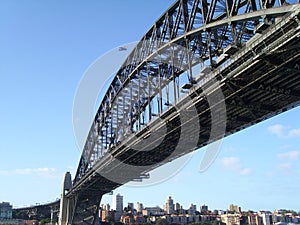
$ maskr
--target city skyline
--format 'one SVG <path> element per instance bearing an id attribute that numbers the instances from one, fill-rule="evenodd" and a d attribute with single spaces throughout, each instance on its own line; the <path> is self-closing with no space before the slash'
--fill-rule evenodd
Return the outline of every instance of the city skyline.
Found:
<path id="1" fill-rule="evenodd" d="M 162 218 L 169 224 L 175 223 L 186 224 L 190 223 L 211 224 L 221 224 L 220 222 L 225 225 L 268 225 L 275 224 L 279 225 L 288 224 L 300 224 L 300 212 L 287 209 L 280 209 L 272 212 L 265 210 L 253 211 L 251 210 L 245 211 L 238 205 L 231 204 L 225 209 L 211 209 L 206 205 L 201 205 L 198 210 L 196 205 L 191 204 L 189 208 L 184 208 L 178 203 L 174 203 L 172 197 L 168 196 L 163 207 L 157 206 L 147 206 L 141 209 L 141 203 L 137 203 L 135 208 L 133 203 L 128 203 L 122 211 L 111 208 L 109 204 L 102 204 L 100 208 L 100 220 L 104 222 L 111 221 L 113 217 L 117 221 L 121 221 L 126 224 L 131 224 L 147 222 L 155 222 Z M 124 198 L 119 193 L 113 197 L 115 198 Z"/>
<path id="2" fill-rule="evenodd" d="M 173 205 L 173 200 L 170 195 L 166 200 L 163 209 L 158 206 L 154 207 L 146 207 L 142 209 L 134 209 L 133 203 L 128 203 L 128 205 L 121 214 L 122 217 L 116 216 L 116 211 L 110 208 L 109 204 L 101 205 L 100 210 L 100 221 L 104 222 L 108 222 L 113 220 L 122 222 L 126 224 L 140 224 L 144 223 L 153 224 L 163 219 L 168 224 L 207 224 L 214 225 L 218 224 L 229 225 L 269 225 L 273 224 L 280 225 L 292 225 L 300 223 L 300 212 L 284 209 L 277 210 L 273 212 L 260 210 L 261 211 L 243 211 L 239 205 L 230 204 L 227 209 L 208 209 L 208 206 L 204 205 L 200 206 L 198 211 L 195 205 L 191 204 L 188 209 L 184 209 L 177 203 Z M 171 207 L 173 211 L 169 211 Z M 137 208 L 140 206 L 137 203 Z"/>
<path id="3" fill-rule="evenodd" d="M 38 3 L 33 1 L 21 2 L 8 0 L 1 2 L 0 13 L 0 26 L 3 35 L 0 36 L 0 72 L 1 76 L 0 89 L 1 99 L 0 134 L 2 138 L 0 145 L 1 154 L 0 163 L 0 175 L 1 183 L 0 202 L 11 202 L 15 208 L 53 201 L 60 197 L 60 189 L 64 173 L 69 170 L 74 178 L 81 152 L 77 145 L 73 132 L 72 111 L 74 96 L 80 80 L 93 61 L 110 50 L 138 40 L 174 1 L 158 1 L 146 2 L 134 1 L 113 3 L 92 1 L 88 4 L 55 1 L 44 3 Z M 260 207 L 272 211 L 280 207 L 300 211 L 298 203 L 300 182 L 300 123 L 299 118 L 300 108 L 298 107 L 225 138 L 215 161 L 205 172 L 200 173 L 199 168 L 204 148 L 195 152 L 186 165 L 166 180 L 162 180 L 155 185 L 140 185 L 128 184 L 113 191 L 124 195 L 124 201 L 141 202 L 145 206 L 174 195 L 174 200 L 187 207 L 193 202 L 197 205 L 206 204 L 210 207 L 223 208 L 231 203 L 255 210 Z M 150 179 L 171 168 L 168 164 L 150 174 Z M 101 202 L 110 202 L 111 195 L 105 195 Z M 119 53 L 123 54 L 126 50 Z"/>
<path id="4" fill-rule="evenodd" d="M 151 205 L 146 205 L 142 202 L 140 201 L 136 202 L 130 201 L 131 200 L 127 198 L 128 202 L 122 202 L 123 209 L 129 205 L 129 204 L 133 204 L 133 210 L 137 210 L 141 204 L 143 208 L 159 207 L 167 212 L 169 210 L 166 205 L 167 204 L 169 199 L 171 198 L 171 202 L 173 202 L 174 212 L 177 205 L 181 206 L 183 210 L 188 210 L 191 205 L 195 206 L 196 207 L 196 211 L 201 211 L 202 206 L 203 207 L 207 208 L 208 211 L 220 210 L 225 212 L 228 211 L 237 211 L 244 212 L 251 211 L 255 212 L 262 211 L 266 211 L 275 212 L 281 210 L 289 210 L 297 212 L 295 213 L 300 213 L 300 210 L 289 208 L 279 208 L 274 210 L 266 209 L 255 209 L 257 210 L 249 209 L 243 209 L 240 205 L 236 203 L 232 203 L 228 204 L 227 208 L 222 208 L 218 207 L 216 208 L 212 208 L 208 205 L 204 203 L 199 205 L 195 204 L 191 201 L 190 205 L 181 205 L 181 202 L 176 201 L 176 197 L 172 196 L 165 196 L 167 197 L 163 200 L 164 199 L 159 199 L 158 201 L 159 203 L 156 202 Z M 121 196 L 123 201 L 126 196 L 119 193 L 117 194 L 112 194 L 111 197 L 111 201 L 104 202 L 102 201 L 100 205 L 106 207 L 106 205 L 110 205 L 110 210 L 112 210 L 120 211 L 120 210 L 119 206 L 117 210 L 114 203 L 115 199 L 117 196 Z"/>

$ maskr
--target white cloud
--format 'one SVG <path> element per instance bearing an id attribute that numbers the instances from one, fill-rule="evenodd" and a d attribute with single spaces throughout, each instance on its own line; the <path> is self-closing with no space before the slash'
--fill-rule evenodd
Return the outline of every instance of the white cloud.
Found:
<path id="1" fill-rule="evenodd" d="M 37 174 L 39 175 L 52 173 L 56 171 L 54 168 L 27 168 L 23 169 L 16 169 L 15 172 L 17 174 L 26 175 Z"/>
<path id="2" fill-rule="evenodd" d="M 225 157 L 221 159 L 222 165 L 227 168 L 236 168 L 240 163 L 240 162 L 239 158 L 235 157 Z"/>
<path id="3" fill-rule="evenodd" d="M 288 144 L 284 145 L 283 145 L 278 148 L 282 150 L 284 149 L 287 149 L 292 147 L 292 145 Z"/>
<path id="4" fill-rule="evenodd" d="M 290 163 L 285 163 L 278 165 L 278 168 L 281 170 L 290 170 L 292 168 L 292 164 Z"/>
<path id="5" fill-rule="evenodd" d="M 300 137 L 300 128 L 296 129 L 293 129 L 288 132 L 288 137 Z"/>
<path id="6" fill-rule="evenodd" d="M 249 168 L 243 168 L 245 169 L 241 169 L 239 173 L 241 175 L 248 175 L 252 173 L 252 170 Z"/>
<path id="7" fill-rule="evenodd" d="M 275 167 L 271 170 L 266 173 L 267 176 L 270 177 L 277 177 L 277 178 L 283 175 L 285 176 L 289 176 L 293 175 L 292 165 L 293 167 L 292 163 L 283 163 L 281 164 L 280 164 Z"/>
<path id="8" fill-rule="evenodd" d="M 4 170 L 0 170 L 0 174 L 1 176 L 5 176 L 9 175 L 9 171 Z"/>
<path id="9" fill-rule="evenodd" d="M 280 124 L 276 124 L 271 126 L 270 126 L 267 128 L 270 133 L 275 135 L 279 137 L 283 137 L 290 138 L 300 137 L 300 128 L 297 128 L 291 129 L 288 127 L 284 126 Z"/>
<path id="10" fill-rule="evenodd" d="M 277 155 L 278 157 L 278 158 L 290 161 L 298 160 L 298 159 L 300 155 L 300 151 L 288 151 L 290 152 L 282 153 L 281 153 Z"/>
<path id="11" fill-rule="evenodd" d="M 240 159 L 236 157 L 225 157 L 221 159 L 221 164 L 224 168 L 235 172 L 241 175 L 248 175 L 252 173 L 252 170 L 249 168 L 243 168 L 241 164 Z"/>
<path id="12" fill-rule="evenodd" d="M 282 137 L 283 136 L 285 127 L 283 125 L 279 124 L 274 124 L 276 125 L 269 126 L 268 129 L 269 132 L 278 136 L 278 137 Z"/>
<path id="13" fill-rule="evenodd" d="M 8 170 L 0 170 L 0 175 L 2 176 L 19 175 L 36 175 L 46 177 L 53 177 L 55 176 L 57 171 L 53 168 L 49 168 L 45 167 L 46 168 L 26 168 L 22 169 Z"/>
<path id="14" fill-rule="evenodd" d="M 276 175 L 284 173 L 285 176 L 289 176 L 297 174 L 297 172 L 295 172 L 294 161 L 298 160 L 300 157 L 300 151 L 288 151 L 290 152 L 286 152 L 277 154 L 277 157 L 282 160 L 284 161 L 278 165 L 277 166 L 272 173 L 272 175 Z"/>

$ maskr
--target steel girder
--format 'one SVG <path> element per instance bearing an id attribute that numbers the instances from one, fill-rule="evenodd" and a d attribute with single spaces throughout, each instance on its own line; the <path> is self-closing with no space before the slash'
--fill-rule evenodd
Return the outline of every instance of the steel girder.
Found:
<path id="1" fill-rule="evenodd" d="M 75 185 L 85 173 L 112 147 L 118 143 L 118 138 L 142 129 L 145 123 L 149 123 L 155 116 L 163 111 L 162 90 L 172 81 L 174 91 L 173 96 L 175 104 L 179 97 L 179 77 L 186 69 L 189 83 L 193 85 L 194 76 L 190 70 L 192 65 L 209 66 L 212 70 L 226 62 L 253 37 L 274 23 L 276 19 L 280 19 L 284 15 L 294 10 L 296 2 L 280 0 L 262 0 L 258 1 L 252 0 L 228 0 L 224 1 L 214 0 L 179 0 L 174 3 L 156 22 L 146 33 L 128 57 L 113 79 L 99 107 L 85 144 L 74 181 Z M 158 96 L 157 112 L 153 112 L 153 103 L 155 96 Z M 147 122 L 143 121 L 147 110 L 148 117 Z M 187 52 L 177 47 L 182 46 Z M 164 104 L 170 104 L 167 100 Z"/>
<path id="2" fill-rule="evenodd" d="M 298 105 L 300 101 L 300 79 L 299 75 L 300 55 L 299 43 L 300 39 L 300 8 L 298 4 L 293 6 L 282 6 L 282 15 L 278 9 L 271 9 L 276 20 L 272 25 L 257 24 L 256 35 L 232 49 L 230 44 L 222 52 L 226 51 L 231 56 L 220 64 L 203 64 L 202 71 L 206 71 L 205 76 L 201 73 L 191 77 L 192 74 L 184 72 L 184 68 L 189 71 L 189 66 L 206 60 L 198 55 L 198 57 L 188 57 L 180 48 L 179 53 L 168 55 L 171 51 L 156 51 L 162 54 L 153 54 L 153 57 L 149 56 L 132 70 L 127 82 L 123 84 L 122 89 L 116 96 L 104 104 L 108 107 L 99 108 L 100 115 L 96 115 L 90 138 L 88 146 L 93 147 L 84 152 L 78 169 L 81 172 L 74 181 L 75 185 L 66 196 L 71 199 L 78 195 L 86 196 L 75 204 L 77 209 L 71 221 L 82 221 L 81 206 L 86 199 L 90 199 L 92 206 L 98 192 L 100 196 L 129 181 L 145 177 L 147 172 L 165 163 L 162 159 L 169 155 L 175 148 L 180 134 L 189 144 L 190 133 L 180 133 L 181 123 L 177 109 L 188 109 L 192 107 L 197 109 L 197 117 L 201 128 L 199 132 L 197 147 L 201 147 L 224 136 L 218 136 L 210 141 L 211 115 L 211 110 L 202 89 L 211 89 L 210 95 L 214 95 L 214 88 L 211 84 L 211 78 L 215 77 L 219 82 L 223 93 L 228 117 L 225 136 L 231 134 Z M 126 126 L 133 135 L 129 135 L 120 144 L 110 145 L 112 141 L 110 134 L 105 137 L 110 143 L 106 145 L 102 157 L 99 153 L 94 162 L 93 157 L 85 158 L 87 156 L 95 156 L 97 141 L 94 145 L 92 140 L 99 140 L 104 134 L 118 127 L 118 121 L 126 122 Z M 158 118 L 163 119 L 167 124 L 167 132 L 160 145 L 148 153 L 134 151 L 133 146 L 147 139 L 147 133 L 154 131 L 159 134 L 163 131 L 163 125 Z M 171 82 L 176 84 L 172 86 L 176 92 L 173 97 L 172 104 L 164 105 L 159 100 L 156 107 L 151 108 L 154 99 L 161 100 L 162 93 Z M 179 89 L 177 84 L 182 76 L 181 74 L 187 74 L 190 89 L 176 99 Z M 159 64 L 154 60 L 157 55 L 161 57 L 168 56 L 173 60 L 178 60 L 182 70 L 165 64 Z M 144 112 L 150 112 L 148 122 L 152 126 L 144 126 L 140 121 Z M 194 150 L 190 148 L 182 148 L 178 154 L 168 160 L 172 160 Z M 100 174 L 109 174 L 120 181 L 116 183 Z M 136 170 L 128 170 L 125 164 L 134 165 Z M 146 64 L 149 74 L 140 73 Z M 142 89 L 142 85 L 148 87 L 151 83 L 152 88 Z M 137 113 L 140 117 L 131 117 L 132 113 Z M 264 13 L 271 15 L 267 8 Z M 266 30 L 262 31 L 261 25 L 265 28 L 269 26 Z M 101 126 L 101 114 L 104 119 Z M 142 139 L 134 139 L 135 135 Z M 217 27 L 225 21 L 220 21 Z M 136 104 L 140 99 L 142 104 Z M 210 57 L 205 58 L 210 62 Z M 192 130 L 192 124 L 188 128 Z M 231 20 L 235 21 L 235 16 Z M 99 142 L 104 147 L 103 142 Z"/>

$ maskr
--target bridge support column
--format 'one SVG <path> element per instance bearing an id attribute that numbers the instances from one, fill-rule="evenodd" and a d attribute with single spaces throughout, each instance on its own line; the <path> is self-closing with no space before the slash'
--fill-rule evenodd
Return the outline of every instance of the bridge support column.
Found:
<path id="1" fill-rule="evenodd" d="M 68 204 L 68 224 L 81 224 L 94 225 L 99 224 L 99 207 L 102 195 L 97 191 L 98 192 L 90 192 L 77 194 L 71 199 L 69 199 Z"/>
<path id="2" fill-rule="evenodd" d="M 99 207 L 102 196 L 102 192 L 97 190 L 88 190 L 81 192 L 72 194 L 72 196 L 66 196 L 67 191 L 69 191 L 72 187 L 71 175 L 68 171 L 64 177 L 62 186 L 61 195 L 59 215 L 59 225 L 68 225 L 81 224 L 94 225 L 99 224 Z"/>
<path id="3" fill-rule="evenodd" d="M 67 172 L 64 177 L 62 185 L 61 194 L 60 206 L 59 215 L 59 225 L 67 225 L 68 223 L 68 219 L 69 215 L 68 214 L 69 202 L 67 198 L 66 197 L 66 192 L 69 191 L 72 187 L 72 183 L 71 176 L 70 172 Z"/>
<path id="4" fill-rule="evenodd" d="M 59 209 L 55 207 L 51 207 L 51 224 L 58 224 L 58 217 Z"/>

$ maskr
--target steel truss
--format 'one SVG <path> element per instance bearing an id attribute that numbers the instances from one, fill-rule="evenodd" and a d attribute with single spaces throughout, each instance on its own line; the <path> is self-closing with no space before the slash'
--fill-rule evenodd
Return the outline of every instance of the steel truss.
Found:
<path id="1" fill-rule="evenodd" d="M 156 22 L 148 31 L 131 53 L 115 76 L 102 100 L 86 141 L 74 181 L 74 186 L 86 172 L 105 154 L 119 143 L 120 139 L 140 130 L 159 115 L 171 105 L 170 96 L 174 97 L 171 104 L 176 104 L 181 96 L 180 84 L 184 84 L 180 76 L 186 71 L 187 82 L 186 89 L 193 85 L 195 81 L 191 68 L 195 65 L 200 65 L 200 69 L 207 66 L 212 70 L 225 63 L 255 35 L 260 33 L 288 12 L 293 11 L 294 3 L 281 0 L 256 1 L 252 0 L 221 1 L 215 0 L 210 1 L 202 0 L 181 0 L 175 2 Z"/>
<path id="2" fill-rule="evenodd" d="M 198 0 L 180 0 L 175 2 L 145 34 L 116 74 L 105 94 L 97 112 L 87 138 L 73 183 L 73 187 L 68 196 L 70 200 L 92 190 L 92 195 L 83 197 L 90 200 L 85 203 L 81 200 L 74 203 L 74 213 L 70 221 L 82 221 L 83 217 L 79 211 L 97 203 L 94 199 L 99 189 L 99 195 L 109 192 L 123 183 L 133 180 L 146 178 L 148 171 L 162 164 L 159 158 L 172 152 L 180 135 L 180 119 L 176 109 L 194 107 L 198 110 L 200 128 L 197 147 L 207 145 L 210 134 L 211 120 L 209 107 L 202 90 L 210 87 L 212 76 L 220 82 L 225 98 L 228 118 L 225 136 L 229 135 L 297 105 L 300 101 L 300 89 L 299 68 L 300 62 L 299 33 L 299 6 L 297 2 L 278 0 L 257 1 L 253 0 L 214 0 L 210 1 Z M 159 119 L 167 119 L 167 134 L 159 147 L 149 154 L 143 153 L 138 154 L 130 148 L 130 143 L 135 144 L 140 141 L 133 138 L 137 136 L 147 138 L 147 132 L 154 128 L 158 134 L 162 129 Z M 115 159 L 133 165 L 149 165 L 148 169 L 132 171 L 128 176 L 126 169 L 117 164 Z M 108 171 L 122 182 L 112 182 L 98 174 L 97 171 Z M 183 155 L 196 149 L 184 149 L 176 157 Z M 92 220 L 86 224 L 93 224 Z"/>

